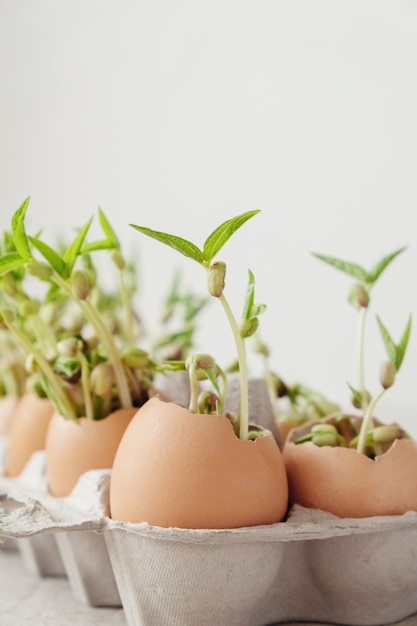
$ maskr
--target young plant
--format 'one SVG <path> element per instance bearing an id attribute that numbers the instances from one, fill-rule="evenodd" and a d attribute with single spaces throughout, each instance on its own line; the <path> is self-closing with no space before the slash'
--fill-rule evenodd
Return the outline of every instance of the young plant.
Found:
<path id="1" fill-rule="evenodd" d="M 25 218 L 28 202 L 28 198 L 15 213 L 12 220 L 12 235 L 14 247 L 0 257 L 0 274 L 15 283 L 12 291 L 15 307 L 2 307 L 1 314 L 3 323 L 31 357 L 31 368 L 41 381 L 44 390 L 64 416 L 74 420 L 83 415 L 95 419 L 104 418 L 108 409 L 136 407 L 143 401 L 143 392 L 149 386 L 153 364 L 146 352 L 130 343 L 135 335 L 134 317 L 123 274 L 125 262 L 120 249 L 120 244 L 103 212 L 99 210 L 100 222 L 106 238 L 87 245 L 85 241 L 91 224 L 92 218 L 78 231 L 75 238 L 64 251 L 54 249 L 38 236 L 27 236 Z M 105 297 L 97 282 L 97 275 L 91 259 L 91 252 L 108 249 L 119 271 L 121 297 Z M 82 319 L 68 332 L 61 326 L 54 336 L 47 324 L 40 326 L 42 319 L 38 314 L 42 305 L 61 306 L 77 305 Z M 43 304 L 26 295 L 12 277 L 18 270 L 23 277 L 31 275 L 41 280 L 48 288 Z M 124 312 L 124 322 L 119 330 L 114 328 L 115 306 Z M 35 342 L 27 332 L 27 318 L 31 321 Z M 43 260 L 36 259 L 34 251 L 39 252 Z M 90 327 L 90 337 L 85 333 Z"/>
<path id="2" fill-rule="evenodd" d="M 334 445 L 355 447 L 358 452 L 373 457 L 383 451 L 383 447 L 392 443 L 394 439 L 407 437 L 406 433 L 395 425 L 386 426 L 374 425 L 373 420 L 373 415 L 376 405 L 385 393 L 394 383 L 396 374 L 399 370 L 403 360 L 409 340 L 411 329 L 411 315 L 408 320 L 399 343 L 396 344 L 378 316 L 377 320 L 387 353 L 388 359 L 381 364 L 380 373 L 381 390 L 372 397 L 365 385 L 364 374 L 364 338 L 365 320 L 370 301 L 370 292 L 381 275 L 388 266 L 405 248 L 403 247 L 386 256 L 376 264 L 369 273 L 361 266 L 334 258 L 318 254 L 314 256 L 358 280 L 350 289 L 349 300 L 353 306 L 359 309 L 359 318 L 357 348 L 358 374 L 358 388 L 349 385 L 352 395 L 352 402 L 355 407 L 362 409 L 363 416 L 359 428 L 358 433 L 349 416 L 342 415 L 332 423 L 314 426 L 311 432 L 296 442 L 311 441 L 317 445 Z"/>
<path id="3" fill-rule="evenodd" d="M 366 389 L 365 383 L 364 364 L 364 352 L 365 324 L 368 310 L 371 299 L 371 293 L 380 277 L 393 260 L 407 248 L 403 247 L 383 257 L 369 272 L 358 264 L 345 261 L 337 258 L 315 253 L 312 254 L 318 259 L 323 261 L 331 266 L 356 279 L 356 282 L 351 285 L 348 298 L 350 303 L 359 310 L 359 315 L 357 335 L 357 358 L 358 380 L 357 388 L 351 387 L 354 405 L 366 410 L 369 400 L 369 393 Z"/>
<path id="4" fill-rule="evenodd" d="M 239 433 L 239 439 L 247 439 L 249 430 L 248 386 L 247 360 L 244 339 L 256 330 L 258 321 L 257 316 L 265 310 L 265 305 L 254 305 L 254 285 L 253 274 L 250 273 L 249 283 L 242 322 L 240 326 L 235 318 L 224 293 L 226 269 L 226 263 L 213 260 L 226 242 L 244 223 L 258 213 L 256 209 L 239 215 L 222 223 L 206 238 L 202 250 L 190 241 L 174 235 L 158 231 L 142 226 L 131 224 L 133 228 L 144 234 L 165 244 L 201 265 L 207 271 L 207 286 L 209 294 L 214 297 L 218 298 L 225 312 L 232 331 L 235 342 L 239 364 L 240 382 Z"/>

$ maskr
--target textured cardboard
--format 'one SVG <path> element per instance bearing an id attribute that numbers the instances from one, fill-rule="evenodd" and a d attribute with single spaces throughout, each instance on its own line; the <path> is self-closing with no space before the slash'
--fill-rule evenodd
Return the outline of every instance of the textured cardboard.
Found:
<path id="1" fill-rule="evenodd" d="M 276 524 L 249 528 L 214 530 L 195 530 L 153 527 L 116 521 L 109 518 L 109 486 L 111 471 L 96 471 L 85 473 L 69 498 L 55 498 L 13 482 L 0 484 L 0 506 L 4 510 L 0 516 L 0 537 L 21 538 L 40 536 L 60 536 L 82 554 L 88 549 L 80 543 L 91 538 L 104 538 L 117 587 L 129 626 L 153 626 L 158 623 L 173 626 L 219 626 L 262 626 L 303 622 L 356 626 L 379 626 L 396 623 L 417 613 L 417 511 L 398 516 L 387 516 L 359 519 L 342 519 L 325 512 L 293 507 L 286 521 Z M 83 602 L 89 602 L 103 581 L 92 576 L 79 589 L 77 597 Z"/>

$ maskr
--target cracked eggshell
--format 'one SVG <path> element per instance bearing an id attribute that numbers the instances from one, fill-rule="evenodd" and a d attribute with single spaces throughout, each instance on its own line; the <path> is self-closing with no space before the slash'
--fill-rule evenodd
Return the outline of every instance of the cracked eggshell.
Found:
<path id="1" fill-rule="evenodd" d="M 287 441 L 284 450 L 283 455 L 288 478 L 290 505 L 297 504 L 305 507 L 324 510 L 340 517 L 358 518 L 385 515 L 400 515 L 410 510 L 417 511 L 417 441 L 404 439 L 395 441 L 387 451 L 373 460 L 353 449 L 325 446 L 319 447 L 310 442 L 297 444 Z"/>
<path id="2" fill-rule="evenodd" d="M 9 441 L 6 462 L 6 475 L 14 477 L 20 474 L 34 452 L 45 448 L 46 435 L 54 409 L 52 402 L 46 398 L 41 398 L 34 393 L 30 392 L 25 394 L 18 402 L 12 416 L 8 432 Z"/>
<path id="3" fill-rule="evenodd" d="M 46 441 L 46 468 L 50 493 L 56 497 L 67 496 L 71 493 L 81 475 L 92 469 L 111 469 L 118 445 L 129 423 L 137 411 L 137 407 L 118 409 L 103 420 L 94 420 L 83 417 L 78 419 L 77 422 L 67 419 L 57 413 L 53 415 L 48 429 Z"/>
<path id="4" fill-rule="evenodd" d="M 154 397 L 141 407 L 127 428 L 116 454 L 110 484 L 110 501 L 111 517 L 118 521 L 145 522 L 153 526 L 199 529 L 214 529 L 242 527 L 276 523 L 282 520 L 287 512 L 288 486 L 281 451 L 269 430 L 253 441 L 242 441 L 237 438 L 227 417 L 216 415 L 193 414 L 183 406 Z"/>

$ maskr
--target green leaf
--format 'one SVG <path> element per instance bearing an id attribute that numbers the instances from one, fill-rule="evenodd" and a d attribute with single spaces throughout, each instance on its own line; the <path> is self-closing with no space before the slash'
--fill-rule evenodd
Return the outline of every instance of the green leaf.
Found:
<path id="1" fill-rule="evenodd" d="M 131 227 L 148 236 L 176 250 L 185 256 L 194 260 L 200 264 L 203 264 L 204 260 L 203 254 L 200 249 L 191 242 L 180 237 L 173 235 L 157 231 L 144 227 L 132 224 L 130 224 Z"/>
<path id="2" fill-rule="evenodd" d="M 22 258 L 25 260 L 32 258 L 31 250 L 28 242 L 28 238 L 26 234 L 24 222 L 27 208 L 31 197 L 28 197 L 14 214 L 12 218 L 12 223 L 11 223 L 14 242 L 17 250 Z"/>
<path id="3" fill-rule="evenodd" d="M 228 220 L 223 223 L 212 232 L 206 240 L 204 245 L 203 252 L 204 264 L 208 265 L 230 237 L 248 220 L 261 211 L 259 210 L 253 210 L 242 214 Z"/>
<path id="4" fill-rule="evenodd" d="M 99 220 L 104 233 L 109 241 L 113 246 L 115 248 L 120 248 L 120 243 L 114 231 L 101 208 L 99 206 L 98 210 L 99 216 Z"/>
<path id="5" fill-rule="evenodd" d="M 114 243 L 113 243 L 107 239 L 106 240 L 102 240 L 87 244 L 86 246 L 82 247 L 81 252 L 82 255 L 87 254 L 94 251 L 101 250 L 114 249 L 115 247 Z"/>
<path id="6" fill-rule="evenodd" d="M 377 315 L 377 320 L 381 334 L 386 350 L 388 358 L 391 361 L 396 365 L 398 370 L 397 362 L 398 358 L 397 347 L 391 336 L 379 317 Z"/>
<path id="7" fill-rule="evenodd" d="M 258 305 L 253 305 L 250 312 L 250 318 L 255 318 L 259 316 L 260 314 L 264 313 L 267 308 L 267 304 L 256 304 Z"/>
<path id="8" fill-rule="evenodd" d="M 91 217 L 86 223 L 79 231 L 77 235 L 74 240 L 67 249 L 64 255 L 64 259 L 66 266 L 65 274 L 64 278 L 68 278 L 70 275 L 74 266 L 77 257 L 80 253 L 82 247 L 86 236 L 90 227 L 93 217 Z"/>
<path id="9" fill-rule="evenodd" d="M 379 261 L 373 269 L 371 270 L 370 275 L 371 279 L 370 283 L 375 283 L 378 278 L 392 261 L 401 253 L 406 249 L 406 246 L 401 248 L 388 255 Z"/>
<path id="10" fill-rule="evenodd" d="M 339 270 L 347 274 L 364 283 L 370 283 L 372 279 L 371 275 L 362 267 L 356 264 L 344 261 L 340 259 L 316 253 L 312 253 L 317 259 L 321 260 Z"/>
<path id="11" fill-rule="evenodd" d="M 408 344 L 410 336 L 412 321 L 412 316 L 410 315 L 404 331 L 400 341 L 397 347 L 397 361 L 396 366 L 398 371 L 402 363 Z"/>
<path id="12" fill-rule="evenodd" d="M 215 368 L 211 368 L 206 370 L 205 369 L 205 373 L 212 385 L 217 394 L 220 396 L 221 394 L 218 381 L 216 374 L 216 370 Z"/>
<path id="13" fill-rule="evenodd" d="M 250 270 L 248 270 L 249 277 L 245 300 L 242 315 L 242 319 L 247 320 L 245 319 L 249 319 L 254 316 L 251 314 L 254 303 L 255 280 L 253 272 Z"/>
<path id="14" fill-rule="evenodd" d="M 59 374 L 64 376 L 69 379 L 70 379 L 81 371 L 81 365 L 80 360 L 76 358 L 70 357 L 59 356 L 54 363 L 54 371 Z"/>
<path id="15" fill-rule="evenodd" d="M 30 241 L 48 262 L 51 267 L 61 276 L 62 276 L 65 270 L 66 266 L 64 261 L 55 250 L 52 249 L 49 245 L 34 237 L 29 237 Z"/>
<path id="16" fill-rule="evenodd" d="M 11 252 L 4 255 L 0 258 L 0 276 L 22 266 L 25 264 L 25 260 L 21 257 L 19 253 L 15 252 Z"/>

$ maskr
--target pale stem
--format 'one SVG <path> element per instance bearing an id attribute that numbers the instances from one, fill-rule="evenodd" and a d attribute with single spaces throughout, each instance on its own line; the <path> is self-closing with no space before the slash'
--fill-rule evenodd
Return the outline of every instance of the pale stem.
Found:
<path id="1" fill-rule="evenodd" d="M 194 359 L 192 359 L 189 368 L 190 392 L 190 397 L 189 410 L 194 413 L 198 413 L 198 398 L 199 388 L 197 378 L 197 368 Z"/>
<path id="2" fill-rule="evenodd" d="M 371 401 L 367 407 L 365 414 L 363 418 L 359 434 L 359 437 L 357 447 L 357 452 L 364 454 L 366 446 L 365 444 L 366 435 L 372 426 L 372 415 L 375 407 L 377 403 L 385 393 L 386 389 L 382 388 L 379 393 L 374 396 Z"/>
<path id="3" fill-rule="evenodd" d="M 123 271 L 119 269 L 119 278 L 121 298 L 123 310 L 125 315 L 124 324 L 125 329 L 126 341 L 128 345 L 134 345 L 133 320 L 133 314 L 129 295 L 126 286 Z"/>
<path id="4" fill-rule="evenodd" d="M 249 416 L 248 387 L 247 365 L 245 344 L 236 321 L 224 294 L 220 294 L 219 299 L 225 311 L 232 330 L 236 346 L 239 364 L 240 386 L 239 429 L 239 438 L 245 440 L 248 438 Z"/>
<path id="5" fill-rule="evenodd" d="M 366 411 L 368 403 L 365 384 L 364 363 L 364 349 L 365 327 L 367 308 L 362 306 L 359 313 L 358 332 L 357 340 L 358 380 L 359 391 L 361 395 L 361 404 L 363 411 Z"/>
<path id="6" fill-rule="evenodd" d="M 124 374 L 123 366 L 119 358 L 117 348 L 110 333 L 98 314 L 88 301 L 76 299 L 73 295 L 70 286 L 58 274 L 54 273 L 53 279 L 58 285 L 67 295 L 75 300 L 82 310 L 86 318 L 91 324 L 96 331 L 99 338 L 105 346 L 109 360 L 113 368 L 119 393 L 120 403 L 123 408 L 128 408 L 132 406 L 131 396 L 127 380 Z"/>
<path id="7" fill-rule="evenodd" d="M 86 418 L 90 419 L 94 419 L 94 413 L 91 395 L 90 391 L 89 374 L 89 365 L 87 360 L 85 356 L 82 352 L 78 352 L 78 357 L 81 363 L 81 383 L 83 391 L 85 414 Z"/>
<path id="8" fill-rule="evenodd" d="M 31 323 L 34 333 L 41 348 L 44 353 L 49 354 L 51 347 L 55 352 L 56 339 L 49 326 L 42 320 L 38 314 L 34 314 L 30 316 Z"/>
<path id="9" fill-rule="evenodd" d="M 4 320 L 4 321 L 9 329 L 20 341 L 28 353 L 32 355 L 50 384 L 56 396 L 64 410 L 63 412 L 65 416 L 74 421 L 77 419 L 72 405 L 62 387 L 58 382 L 55 373 L 47 360 L 43 356 L 39 350 L 35 347 L 25 334 L 16 326 Z"/>

